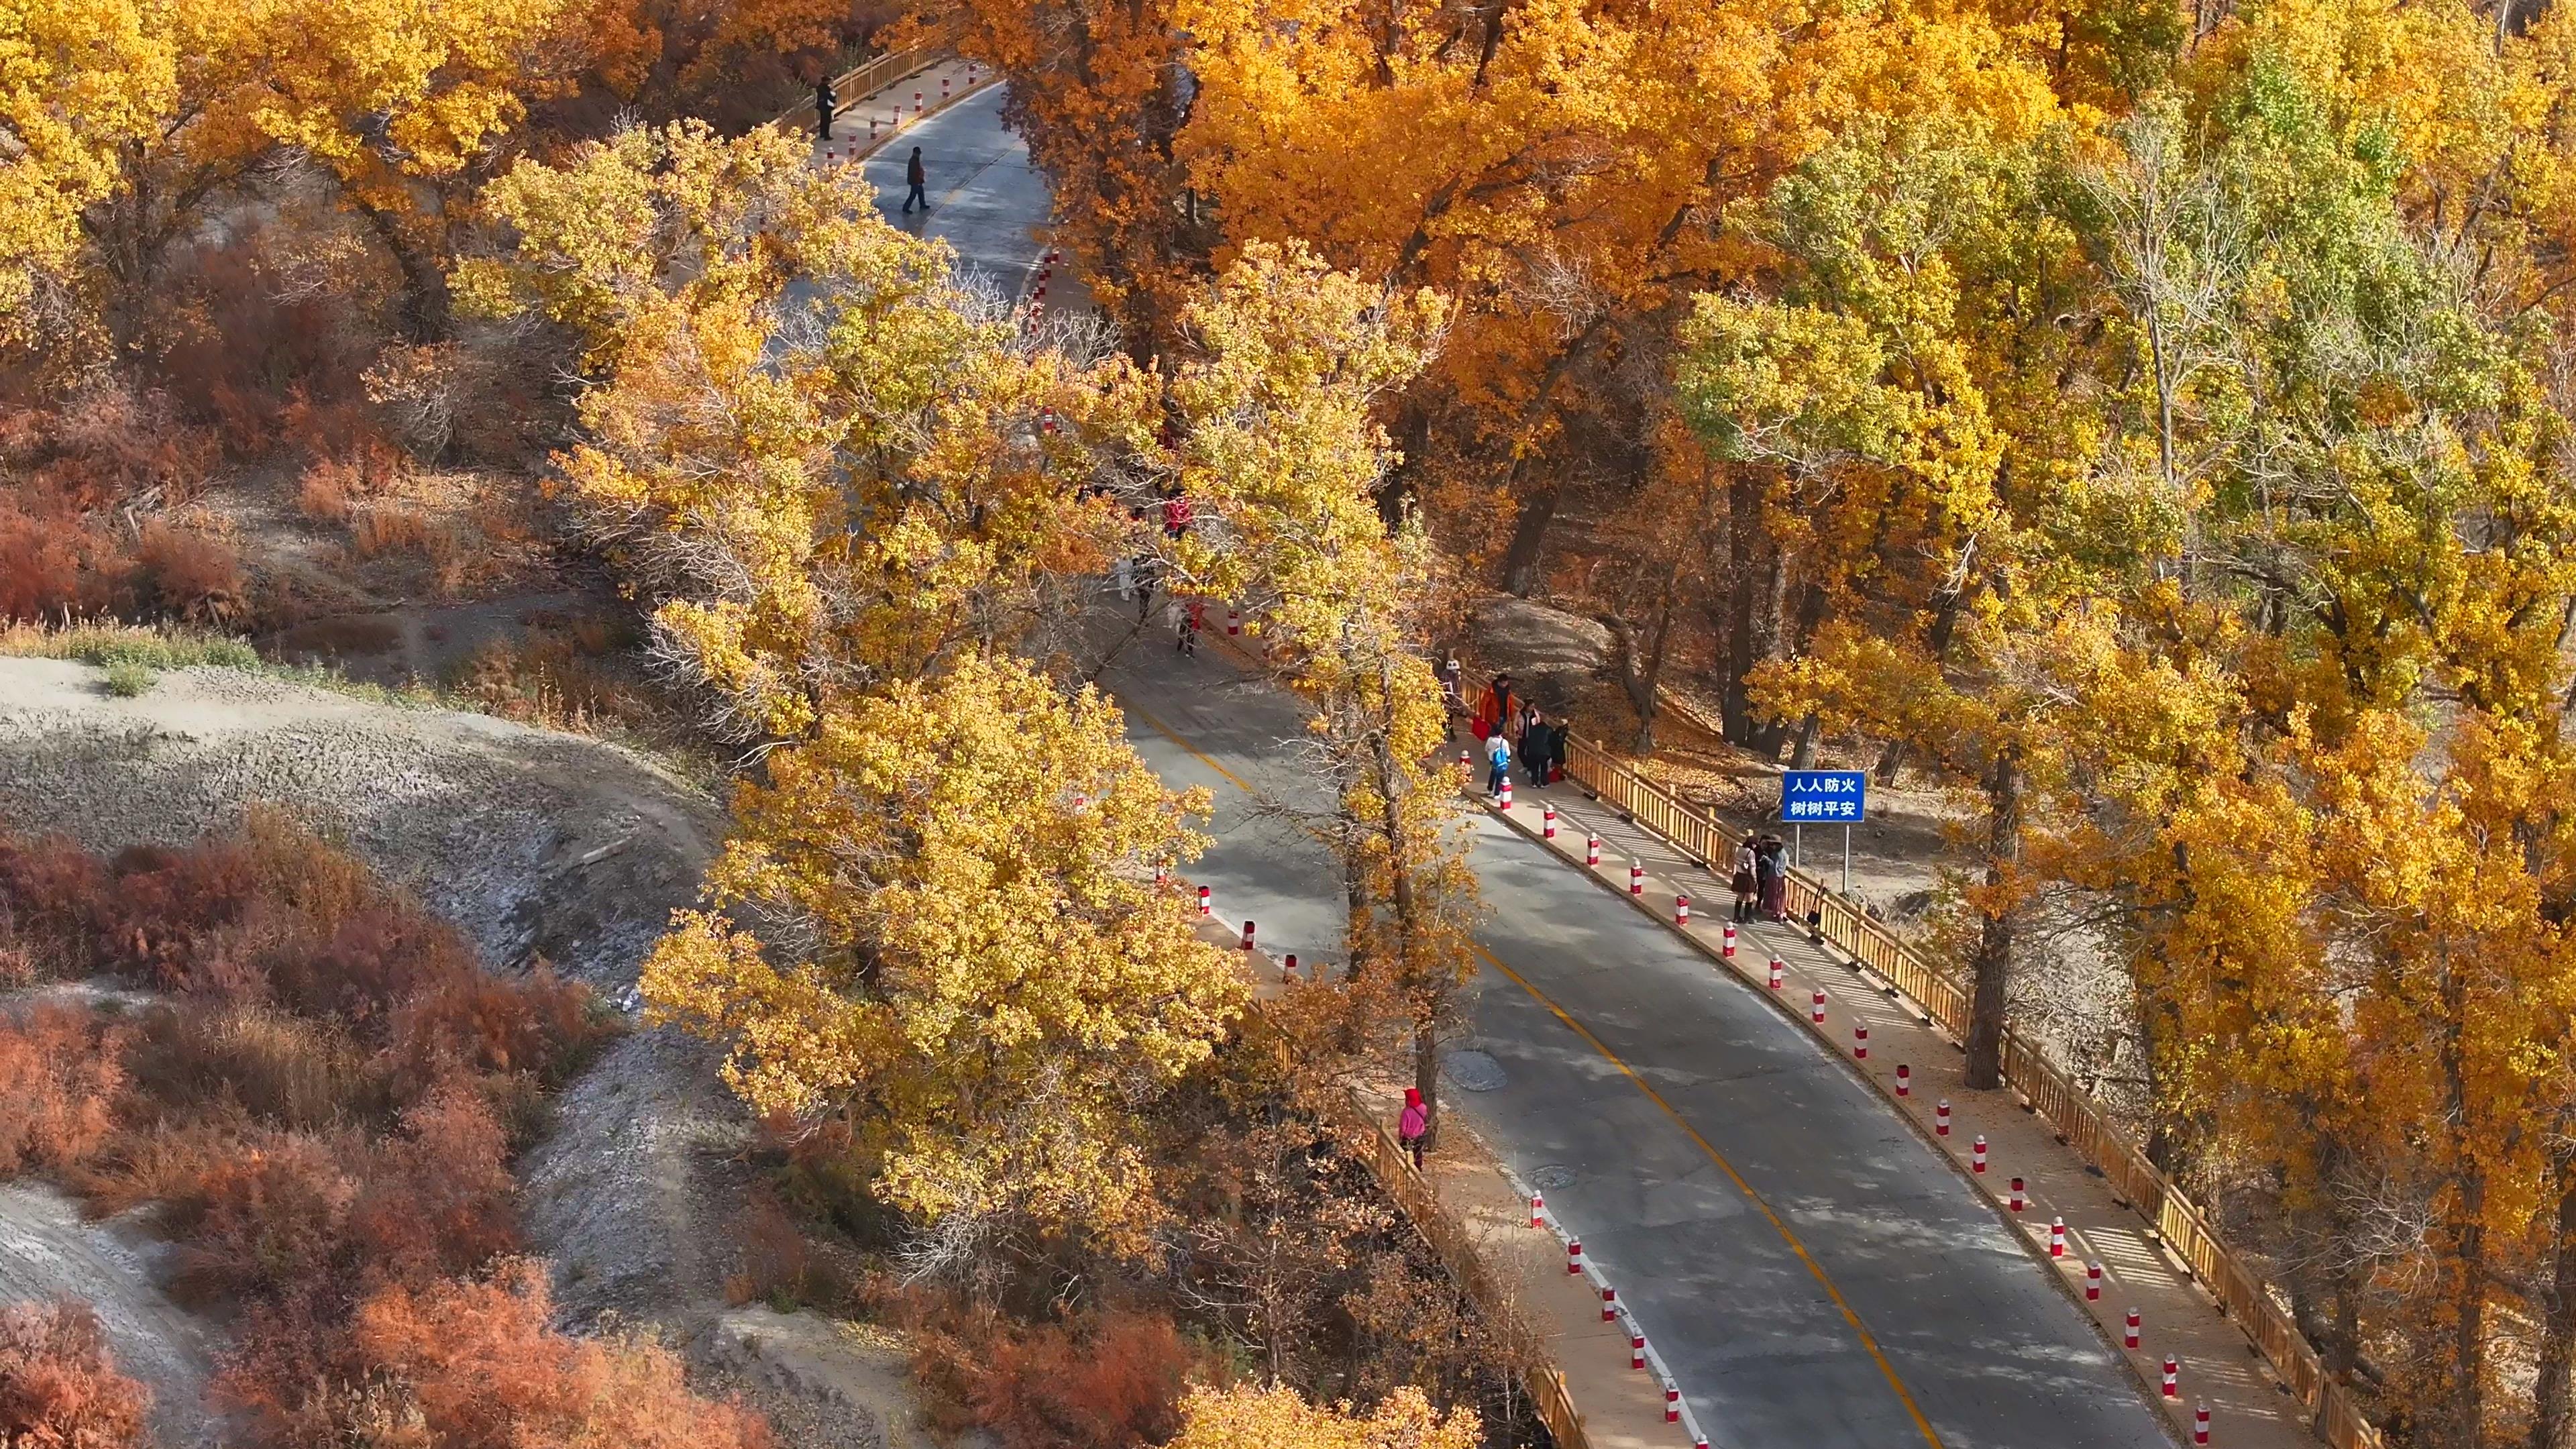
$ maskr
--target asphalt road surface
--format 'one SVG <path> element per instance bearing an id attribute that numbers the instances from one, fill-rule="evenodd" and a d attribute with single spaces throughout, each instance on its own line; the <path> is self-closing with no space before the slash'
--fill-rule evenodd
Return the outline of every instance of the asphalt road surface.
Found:
<path id="1" fill-rule="evenodd" d="M 1713 1441 L 1737 1449 L 2089 1449 L 2171 1443 L 2116 1355 L 1965 1183 L 1821 1044 L 1660 927 L 1488 816 L 1477 816 L 1473 860 L 1490 908 L 1470 1037 L 1449 1053 L 1446 1097 L 1524 1180 L 1538 1183 L 1663 1352 Z M 1255 919 L 1264 947 L 1327 963 L 1340 960 L 1340 886 L 1329 856 L 1296 829 L 1292 812 L 1319 804 L 1300 775 L 1294 703 L 1247 679 L 1211 645 L 1184 660 L 1160 626 L 1160 609 L 1101 675 L 1128 710 L 1130 740 L 1165 779 L 1213 791 L 1215 848 L 1190 870 L 1228 924 Z"/>
<path id="2" fill-rule="evenodd" d="M 1052 212 L 1046 183 L 1032 166 L 1025 143 L 1001 123 L 1004 87 L 991 86 L 923 119 L 865 160 L 865 176 L 878 193 L 880 208 L 890 222 L 915 235 L 944 239 L 957 253 L 961 271 L 990 279 L 1007 297 L 1021 294 L 1040 246 L 1036 238 Z M 906 164 L 914 146 L 922 148 L 929 210 L 904 214 Z"/>

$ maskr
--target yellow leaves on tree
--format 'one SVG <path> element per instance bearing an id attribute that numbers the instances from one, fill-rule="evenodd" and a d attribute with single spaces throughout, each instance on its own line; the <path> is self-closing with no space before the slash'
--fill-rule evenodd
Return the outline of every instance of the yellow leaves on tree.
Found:
<path id="1" fill-rule="evenodd" d="M 1437 1413 L 1417 1388 L 1402 1387 L 1366 1415 L 1344 1407 L 1310 1405 L 1291 1387 L 1229 1389 L 1198 1388 L 1183 1401 L 1184 1428 L 1167 1449 L 1475 1449 L 1482 1441 L 1481 1428 L 1473 1411 L 1459 1408 L 1444 1416 Z"/>
<path id="2" fill-rule="evenodd" d="M 147 7 L 130 0 L 7 0 L 0 4 L 0 329 L 24 336 L 31 322 L 27 312 L 40 287 L 56 283 L 71 266 L 82 240 L 82 210 L 117 189 L 123 152 L 154 134 L 173 102 L 176 76 L 173 52 Z"/>
<path id="3" fill-rule="evenodd" d="M 1072 697 L 1013 658 L 976 654 L 932 682 L 903 682 L 826 716 L 813 739 L 770 755 L 767 782 L 738 786 L 735 834 L 709 878 L 707 911 L 684 913 L 645 966 L 644 989 L 653 1013 L 727 1045 L 726 1079 L 759 1111 L 803 1117 L 845 1113 L 887 1200 L 926 1217 L 1007 1218 L 1113 1226 L 1141 1204 L 1147 1186 L 1138 1118 L 1159 1088 L 1206 1056 L 1243 999 L 1233 959 L 1197 939 L 1180 899 L 1151 885 L 1154 863 L 1194 855 L 1202 842 L 1183 821 L 1209 807 L 1203 792 L 1167 792 L 1125 744 L 1117 710 L 1088 688 Z"/>
<path id="4" fill-rule="evenodd" d="M 1003 313 L 957 283 L 945 245 L 910 238 L 885 223 L 855 169 L 809 167 L 801 140 L 771 129 L 728 141 L 691 122 L 584 147 L 561 167 L 524 161 L 486 190 L 486 210 L 515 231 L 514 255 L 460 267 L 457 286 L 481 310 L 539 309 L 581 336 L 597 384 L 581 403 L 588 436 L 560 460 L 577 505 L 653 607 L 659 653 L 681 676 L 709 688 L 719 726 L 735 736 L 810 734 L 837 697 L 922 674 L 961 650 L 1015 642 L 1044 618 L 1050 580 L 1100 565 L 1116 545 L 1122 520 L 1077 487 L 1093 464 L 1075 432 L 1127 433 L 1152 399 L 1124 362 L 1083 363 L 1026 341 Z M 1076 426 L 1048 436 L 1036 424 L 1046 407 Z"/>

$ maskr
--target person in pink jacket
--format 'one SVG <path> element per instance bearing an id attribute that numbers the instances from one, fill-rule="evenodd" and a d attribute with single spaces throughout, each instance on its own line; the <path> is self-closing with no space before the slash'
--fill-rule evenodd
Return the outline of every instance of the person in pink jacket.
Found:
<path id="1" fill-rule="evenodd" d="M 1414 1167 L 1418 1170 L 1424 1165 L 1424 1140 L 1427 1135 L 1428 1118 L 1423 1096 L 1418 1088 L 1408 1087 L 1405 1091 L 1405 1105 L 1399 1117 L 1398 1136 L 1400 1145 L 1409 1149 Z"/>

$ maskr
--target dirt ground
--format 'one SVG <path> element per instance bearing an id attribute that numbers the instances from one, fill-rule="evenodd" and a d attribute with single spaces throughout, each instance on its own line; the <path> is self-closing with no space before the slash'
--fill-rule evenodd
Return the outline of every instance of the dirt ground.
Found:
<path id="1" fill-rule="evenodd" d="M 0 657 L 0 822 L 21 833 L 63 833 L 95 849 L 186 841 L 234 822 L 252 801 L 296 809 L 468 934 L 496 970 L 524 970 L 540 957 L 634 1012 L 637 967 L 674 909 L 690 902 L 724 827 L 716 801 L 643 757 L 611 745 L 460 712 L 379 704 L 254 673 L 217 669 L 170 671 L 132 700 L 107 695 L 95 668 L 67 661 Z M 718 1333 L 724 1276 L 735 1266 L 730 1226 L 747 1182 L 748 1119 L 716 1081 L 706 1047 L 670 1031 L 634 1031 L 560 1095 L 555 1128 L 519 1166 L 530 1239 L 552 1262 L 567 1320 L 582 1325 L 609 1311 L 688 1347 L 701 1378 L 776 1414 L 783 1444 L 875 1449 L 885 1441 L 876 1424 L 911 1414 L 900 1385 L 864 1363 L 828 1405 L 802 1385 L 815 1376 L 747 1371 L 744 1347 Z M 196 1403 L 208 1356 L 204 1329 L 161 1297 L 131 1230 L 85 1223 L 50 1189 L 23 1184 L 0 1192 L 0 1298 L 98 1294 L 121 1359 L 151 1379 L 169 1414 Z"/>

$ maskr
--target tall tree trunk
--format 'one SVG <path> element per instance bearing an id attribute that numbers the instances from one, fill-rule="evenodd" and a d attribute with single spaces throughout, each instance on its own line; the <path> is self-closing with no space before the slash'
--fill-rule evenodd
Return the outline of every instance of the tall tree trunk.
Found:
<path id="1" fill-rule="evenodd" d="M 2484 1218 L 2486 1176 L 2469 1135 L 2471 1112 L 2462 1043 L 2467 1028 L 2468 988 L 2463 972 L 2451 962 L 2447 945 L 2440 949 L 2439 991 L 2444 1017 L 2439 1059 L 2443 1079 L 2444 1113 L 2450 1124 L 2454 1194 L 2448 1227 L 2452 1243 L 2451 1360 L 2448 1365 L 2449 1423 L 2445 1441 L 2455 1449 L 2480 1449 L 2483 1428 L 2484 1308 L 2490 1273 L 2485 1259 Z"/>
<path id="2" fill-rule="evenodd" d="M 1436 1149 L 1440 1119 L 1438 1099 L 1438 1024 L 1433 1013 L 1418 1012 L 1414 1027 L 1414 1085 L 1421 1095 L 1425 1110 L 1425 1128 L 1421 1140 L 1422 1150 L 1427 1153 Z"/>
<path id="3" fill-rule="evenodd" d="M 1756 660 L 1777 658 L 1780 651 L 1780 626 L 1789 583 L 1789 559 L 1775 547 L 1763 564 L 1761 605 L 1753 614 L 1753 642 Z M 1780 747 L 1789 742 L 1789 721 L 1776 719 L 1756 721 L 1744 743 L 1765 760 L 1780 759 Z"/>
<path id="4" fill-rule="evenodd" d="M 437 257 L 420 243 L 403 217 L 387 207 L 358 203 L 357 207 L 395 261 L 402 279 L 399 310 L 405 334 L 413 342 L 426 344 L 447 341 L 453 333 L 452 301 L 444 271 Z"/>
<path id="5" fill-rule="evenodd" d="M 1972 1013 L 1966 1045 L 1965 1085 L 1973 1089 L 1993 1089 L 2003 1084 L 2002 1057 L 2016 912 L 2010 905 L 1990 900 L 1983 912 L 1978 943 L 1972 963 Z M 2018 846 L 2022 809 L 2018 749 L 2009 745 L 1999 751 L 1985 782 L 1989 818 L 1986 885 L 1997 892 L 2005 883 Z"/>
<path id="6" fill-rule="evenodd" d="M 2576 1449 L 2576 1165 L 2562 1160 L 2557 1173 L 2558 1198 L 2552 1229 L 2547 1279 L 2539 1296 L 2542 1330 L 2536 1395 L 2537 1405 L 2529 1449 Z"/>
<path id="7" fill-rule="evenodd" d="M 1815 760 L 1815 747 L 1820 725 L 1819 716 L 1811 710 L 1800 722 L 1792 749 L 1789 768 L 1800 770 L 1813 769 Z"/>
<path id="8" fill-rule="evenodd" d="M 1748 469 L 1737 469 L 1726 481 L 1726 616 L 1719 626 L 1725 637 L 1726 676 L 1718 695 L 1718 719 L 1728 739 L 1740 745 L 1753 740 L 1753 700 L 1746 694 L 1744 680 L 1762 660 L 1754 650 L 1753 620 L 1762 555 L 1762 490 Z"/>
<path id="9" fill-rule="evenodd" d="M 1502 562 L 1502 587 L 1516 597 L 1527 598 L 1538 589 L 1546 535 L 1558 508 L 1560 485 L 1552 479 L 1523 502 Z"/>

